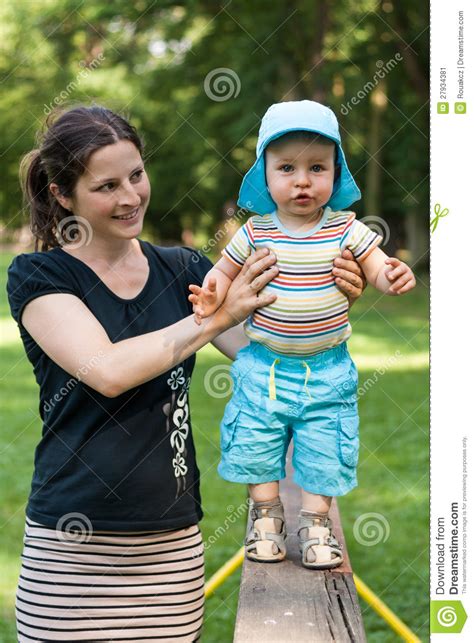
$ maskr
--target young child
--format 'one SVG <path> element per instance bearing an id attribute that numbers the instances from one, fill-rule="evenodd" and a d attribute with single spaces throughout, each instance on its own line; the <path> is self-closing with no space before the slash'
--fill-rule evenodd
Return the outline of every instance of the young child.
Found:
<path id="1" fill-rule="evenodd" d="M 231 281 L 237 276 L 249 254 L 264 246 L 277 256 L 278 273 L 265 289 L 278 295 L 276 302 L 254 312 L 244 325 L 251 343 L 239 351 L 231 370 L 235 387 L 221 423 L 221 460 L 218 471 L 225 480 L 249 484 L 252 524 L 245 540 L 247 558 L 271 563 L 285 558 L 285 518 L 279 495 L 279 480 L 285 477 L 285 460 L 289 441 L 293 439 L 294 480 L 303 489 L 298 531 L 303 566 L 319 569 L 337 567 L 344 557 L 328 516 L 332 496 L 344 495 L 357 485 L 356 466 L 358 459 L 357 371 L 345 344 L 352 331 L 348 319 L 348 299 L 338 289 L 332 273 L 333 260 L 348 247 L 361 266 L 369 283 L 385 294 L 400 295 L 415 287 L 415 277 L 407 265 L 378 249 L 381 238 L 346 210 L 361 195 L 348 169 L 342 149 L 337 120 L 332 110 L 313 101 L 303 101 L 272 104 L 262 120 L 257 146 L 257 160 L 243 179 L 238 204 L 256 213 L 238 230 L 201 286 L 189 286 L 197 323 L 221 305 Z"/>

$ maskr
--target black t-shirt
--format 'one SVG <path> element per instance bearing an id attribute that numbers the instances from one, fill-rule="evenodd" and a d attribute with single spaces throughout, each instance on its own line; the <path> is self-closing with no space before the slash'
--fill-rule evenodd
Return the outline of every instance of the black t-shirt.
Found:
<path id="1" fill-rule="evenodd" d="M 70 293 L 80 298 L 102 325 L 113 343 L 167 327 L 190 315 L 193 309 L 188 300 L 189 284 L 200 284 L 213 263 L 191 248 L 164 248 L 139 240 L 141 248 L 149 263 L 149 277 L 142 291 L 134 299 L 122 299 L 112 292 L 85 263 L 58 248 L 47 251 L 17 255 L 9 268 L 7 289 L 12 315 L 19 325 L 22 341 L 40 387 L 40 414 L 43 421 L 42 437 L 36 449 L 33 480 L 26 513 L 33 520 L 53 528 L 67 514 L 82 514 L 95 530 L 137 531 L 184 527 L 201 519 L 199 476 L 190 422 L 188 394 L 189 384 L 195 361 L 194 355 L 153 380 L 129 390 L 115 398 L 107 398 L 85 384 L 61 368 L 46 355 L 21 324 L 21 315 L 26 304 L 34 298 L 51 293 Z M 92 363 L 81 365 L 82 369 L 94 368 Z"/>

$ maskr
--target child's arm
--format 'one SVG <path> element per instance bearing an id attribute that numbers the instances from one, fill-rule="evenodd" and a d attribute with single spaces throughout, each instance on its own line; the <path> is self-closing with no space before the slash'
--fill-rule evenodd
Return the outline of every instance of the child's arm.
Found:
<path id="1" fill-rule="evenodd" d="M 416 285 L 416 280 L 412 271 L 408 265 L 395 258 L 388 257 L 381 249 L 377 247 L 364 259 L 358 260 L 363 270 L 368 282 L 380 291 L 390 295 L 398 295 L 406 293 Z"/>
<path id="2" fill-rule="evenodd" d="M 193 305 L 193 310 L 195 314 L 195 320 L 197 324 L 201 324 L 202 319 L 207 317 L 214 313 L 220 306 L 224 300 L 231 283 L 242 269 L 223 256 L 207 274 L 203 282 L 202 287 L 195 285 L 190 285 L 189 288 L 192 294 L 188 298 Z"/>
<path id="3" fill-rule="evenodd" d="M 237 352 L 243 347 L 248 345 L 250 341 L 244 330 L 244 323 L 235 326 L 222 333 L 211 342 L 219 351 L 231 360 L 235 360 Z"/>

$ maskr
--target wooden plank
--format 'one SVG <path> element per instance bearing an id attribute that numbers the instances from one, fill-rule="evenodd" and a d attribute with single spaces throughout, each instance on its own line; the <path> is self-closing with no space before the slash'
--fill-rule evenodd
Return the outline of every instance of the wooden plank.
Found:
<path id="1" fill-rule="evenodd" d="M 278 563 L 256 563 L 246 559 L 243 564 L 238 610 L 233 643 L 274 643 L 294 641 L 300 643 L 313 642 L 362 643 L 366 641 L 362 619 L 336 501 L 332 503 L 330 514 L 336 536 L 343 546 L 345 558 L 343 565 L 333 570 L 317 571 L 302 567 L 297 537 L 297 518 L 301 504 L 300 491 L 292 481 L 292 472 L 288 468 L 288 476 L 280 485 L 280 495 L 284 504 L 288 531 L 287 546 L 288 553 L 285 561 Z"/>

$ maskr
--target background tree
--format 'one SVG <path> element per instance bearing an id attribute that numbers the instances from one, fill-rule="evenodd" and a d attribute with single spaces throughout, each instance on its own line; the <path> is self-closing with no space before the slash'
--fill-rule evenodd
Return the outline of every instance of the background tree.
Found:
<path id="1" fill-rule="evenodd" d="M 428 206 L 428 5 L 388 0 L 337 3 L 333 0 L 303 0 L 295 6 L 279 0 L 265 0 L 251 5 L 241 0 L 221 4 L 204 0 L 177 2 L 140 0 L 85 3 L 75 0 L 51 0 L 41 3 L 5 1 L 2 6 L 2 29 L 0 121 L 3 151 L 0 160 L 3 179 L 0 192 L 1 220 L 9 232 L 25 223 L 25 213 L 21 211 L 17 174 L 19 157 L 34 145 L 34 133 L 52 104 L 94 100 L 128 113 L 145 137 L 147 166 L 154 191 L 147 219 L 148 234 L 160 242 L 181 242 L 183 230 L 194 234 L 198 243 L 213 234 L 237 196 L 242 176 L 254 161 L 254 149 L 260 118 L 271 102 L 308 98 L 323 101 L 337 112 L 350 165 L 364 196 L 354 207 L 359 217 L 374 216 L 387 220 L 390 231 L 389 250 L 393 253 L 396 245 L 411 249 L 412 261 L 426 263 L 427 234 L 424 215 Z"/>

